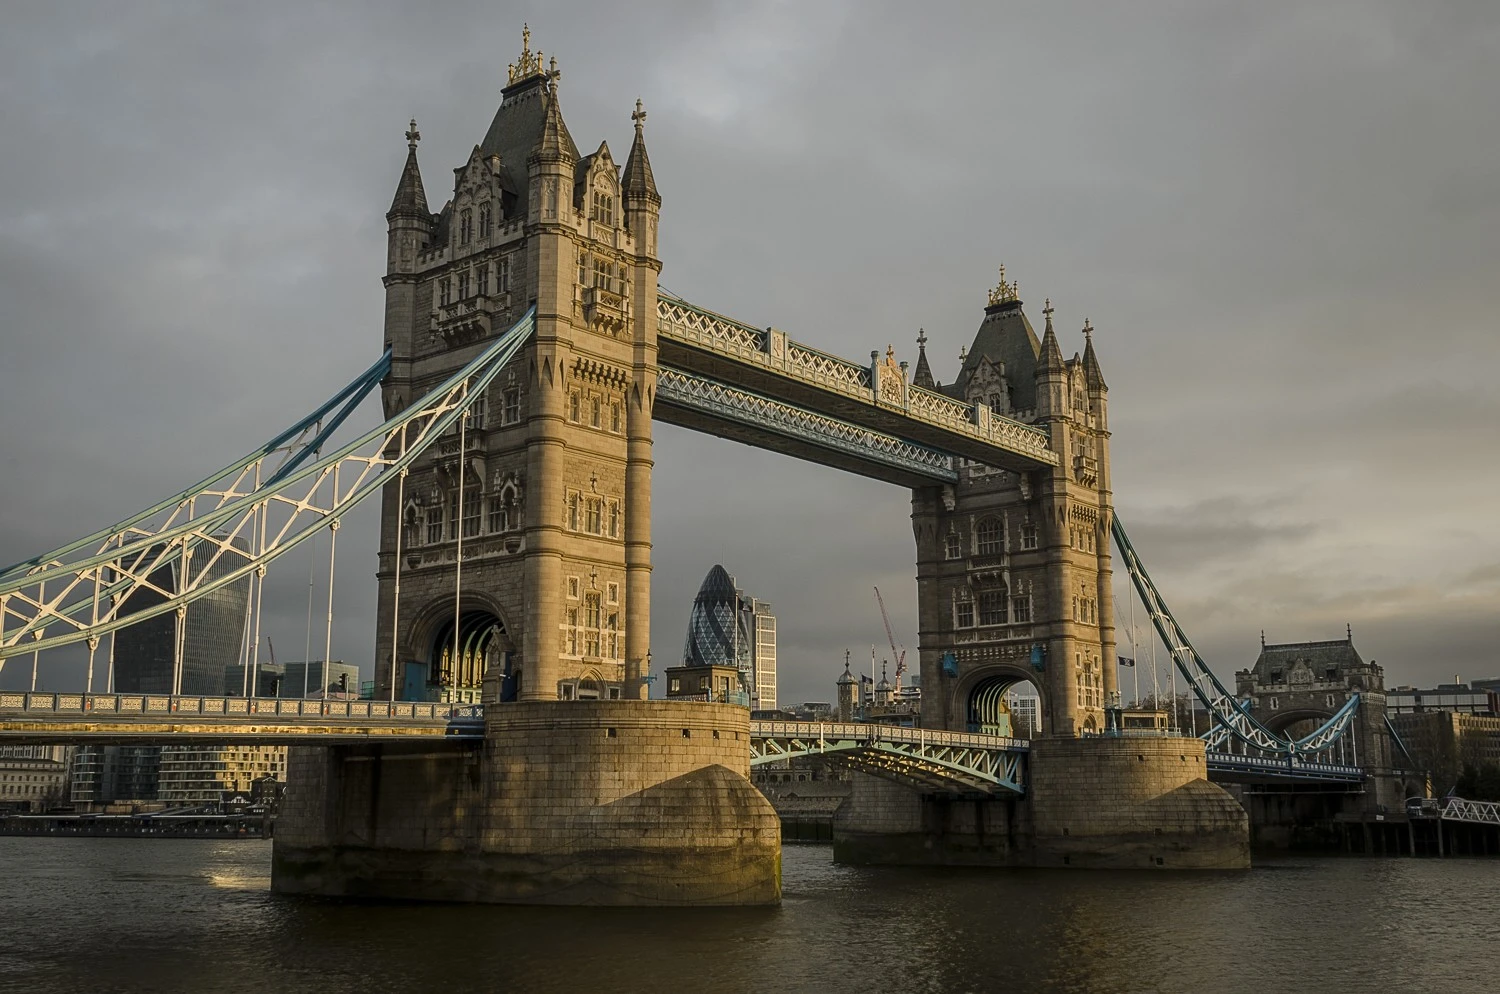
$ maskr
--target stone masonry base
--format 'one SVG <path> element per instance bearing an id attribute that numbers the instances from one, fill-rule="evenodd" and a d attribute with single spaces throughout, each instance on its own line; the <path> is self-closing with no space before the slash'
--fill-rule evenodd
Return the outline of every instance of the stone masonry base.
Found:
<path id="1" fill-rule="evenodd" d="M 748 712 L 735 706 L 662 701 L 524 702 L 492 708 L 484 744 L 296 748 L 289 755 L 288 789 L 274 844 L 272 886 L 277 892 L 370 898 L 578 905 L 764 905 L 780 901 L 780 827 L 775 811 L 748 779 Z"/>
<path id="2" fill-rule="evenodd" d="M 1032 745 L 1025 798 L 959 801 L 923 796 L 901 785 L 857 775 L 854 792 L 834 816 L 834 859 L 849 863 L 1024 866 L 1090 868 L 1241 869 L 1250 866 L 1248 824 L 1245 812 L 1228 793 L 1205 779 L 1204 746 L 1196 739 L 1096 738 L 1039 740 Z"/>

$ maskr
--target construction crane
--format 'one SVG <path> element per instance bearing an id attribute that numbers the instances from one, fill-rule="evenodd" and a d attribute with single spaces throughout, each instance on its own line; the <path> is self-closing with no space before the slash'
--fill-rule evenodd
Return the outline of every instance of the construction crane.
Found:
<path id="1" fill-rule="evenodd" d="M 902 677 L 905 670 L 905 660 L 906 650 L 904 646 L 898 648 L 878 586 L 873 589 L 877 602 L 893 656 L 896 660 L 896 671 L 894 685 L 895 690 L 899 693 Z"/>

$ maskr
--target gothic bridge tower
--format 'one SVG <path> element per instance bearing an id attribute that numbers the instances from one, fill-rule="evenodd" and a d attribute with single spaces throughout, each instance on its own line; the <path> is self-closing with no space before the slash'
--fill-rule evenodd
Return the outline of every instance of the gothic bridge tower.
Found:
<path id="1" fill-rule="evenodd" d="M 621 170 L 606 143 L 581 156 L 559 110 L 557 60 L 545 68 L 527 33 L 488 131 L 455 173 L 451 198 L 435 214 L 429 210 L 418 165 L 415 121 L 408 133 L 409 154 L 390 210 L 385 337 L 394 359 L 383 393 L 387 412 L 397 411 L 458 369 L 535 306 L 537 334 L 472 409 L 471 416 L 414 464 L 402 486 L 387 487 L 382 509 L 377 645 L 378 695 L 423 696 L 462 701 L 641 698 L 641 665 L 649 644 L 651 409 L 656 377 L 657 229 L 660 205 L 643 137 L 645 113 L 636 101 L 633 145 Z"/>
<path id="2" fill-rule="evenodd" d="M 1106 706 L 1118 695 L 1111 593 L 1109 439 L 1106 388 L 1086 321 L 1084 353 L 1065 361 L 1054 330 L 1050 300 L 1044 308 L 1045 330 L 1040 342 L 1024 312 L 1016 284 L 1006 280 L 1004 268 L 956 379 L 947 387 L 935 387 L 923 348 L 913 381 L 982 407 L 981 418 L 997 415 L 1042 427 L 1062 459 L 1058 468 L 1020 472 L 971 464 L 961 465 L 957 486 L 920 488 L 913 493 L 913 522 L 918 554 L 919 635 L 924 725 L 959 730 L 1002 731 L 1003 693 L 1010 685 L 1029 680 L 1040 690 L 1043 735 L 1073 737 L 1104 731 Z"/>

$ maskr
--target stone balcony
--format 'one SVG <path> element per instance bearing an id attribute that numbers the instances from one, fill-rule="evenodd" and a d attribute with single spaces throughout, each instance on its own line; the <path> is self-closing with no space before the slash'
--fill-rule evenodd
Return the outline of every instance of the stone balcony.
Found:
<path id="1" fill-rule="evenodd" d="M 627 323 L 626 299 L 621 295 L 601 287 L 589 287 L 584 290 L 583 297 L 584 318 L 590 327 L 614 335 L 623 333 Z"/>
<path id="2" fill-rule="evenodd" d="M 463 345 L 489 337 L 491 333 L 494 319 L 498 317 L 503 320 L 510 307 L 510 293 L 506 292 L 484 296 L 472 296 L 438 306 L 431 314 L 430 327 L 433 334 L 443 339 L 450 347 Z"/>

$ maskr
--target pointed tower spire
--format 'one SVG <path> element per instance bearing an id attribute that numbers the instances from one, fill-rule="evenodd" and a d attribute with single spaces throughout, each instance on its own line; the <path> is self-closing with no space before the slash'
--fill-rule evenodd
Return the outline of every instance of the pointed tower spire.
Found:
<path id="1" fill-rule="evenodd" d="M 929 389 L 935 389 L 935 384 L 925 352 L 925 344 L 927 340 L 924 329 L 920 328 L 917 340 L 919 347 L 919 355 L 915 367 L 912 380 L 913 385 Z"/>
<path id="2" fill-rule="evenodd" d="M 643 128 L 647 115 L 643 108 L 643 102 L 638 98 L 631 116 L 635 131 L 634 140 L 626 161 L 623 174 L 623 188 L 626 199 L 639 199 L 660 205 L 660 197 L 657 191 L 644 139 Z"/>
<path id="3" fill-rule="evenodd" d="M 419 169 L 416 152 L 421 136 L 416 127 L 416 123 L 413 118 L 405 135 L 408 142 L 408 154 L 388 216 L 389 220 L 398 214 L 403 215 L 418 216 L 425 220 L 430 214 Z"/>
<path id="4" fill-rule="evenodd" d="M 1038 368 L 1038 372 L 1061 372 L 1065 370 L 1065 365 L 1053 326 L 1053 308 L 1048 297 L 1043 310 L 1045 317 L 1045 329 L 1041 347 L 1040 362 Z"/>
<path id="5" fill-rule="evenodd" d="M 547 73 L 548 79 L 542 131 L 533 155 L 569 161 L 576 161 L 576 149 L 561 114 L 557 86 L 561 73 L 556 69 L 554 60 L 552 69 Z"/>
<path id="6" fill-rule="evenodd" d="M 1086 345 L 1082 360 L 1087 384 L 1092 389 L 1107 389 L 1096 355 L 1092 339 L 1093 328 L 1090 321 L 1086 318 L 1083 330 L 1086 340 Z"/>

